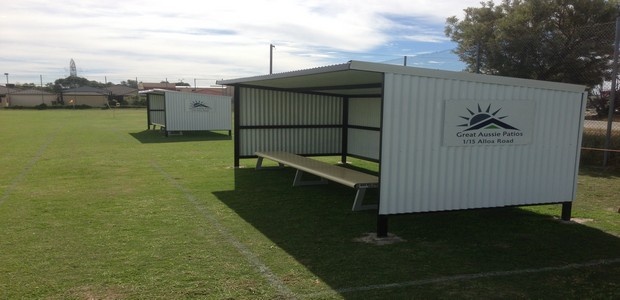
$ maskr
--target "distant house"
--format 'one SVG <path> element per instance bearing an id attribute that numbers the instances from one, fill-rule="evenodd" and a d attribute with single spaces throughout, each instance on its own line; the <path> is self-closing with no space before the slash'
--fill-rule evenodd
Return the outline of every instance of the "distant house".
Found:
<path id="1" fill-rule="evenodd" d="M 138 86 L 139 90 L 145 90 L 162 89 L 175 91 L 176 87 L 175 83 L 139 83 Z"/>
<path id="2" fill-rule="evenodd" d="M 9 105 L 13 107 L 17 106 L 32 107 L 43 104 L 48 105 L 55 104 L 58 99 L 57 94 L 51 93 L 45 91 L 32 89 L 27 89 L 29 90 L 12 91 L 10 95 L 10 101 Z"/>
<path id="3" fill-rule="evenodd" d="M 15 92 L 15 90 L 10 88 L 8 88 L 5 86 L 0 86 L 0 101 L 1 107 L 8 107 L 9 105 L 9 95 Z"/>
<path id="4" fill-rule="evenodd" d="M 62 98 L 65 105 L 87 105 L 93 107 L 99 107 L 106 106 L 110 95 L 110 91 L 92 87 L 85 86 L 77 88 L 64 90 L 62 92 Z"/>
<path id="5" fill-rule="evenodd" d="M 107 87 L 106 90 L 110 92 L 112 99 L 119 101 L 129 101 L 129 98 L 138 96 L 138 89 L 129 87 L 124 85 L 113 85 L 115 86 Z"/>

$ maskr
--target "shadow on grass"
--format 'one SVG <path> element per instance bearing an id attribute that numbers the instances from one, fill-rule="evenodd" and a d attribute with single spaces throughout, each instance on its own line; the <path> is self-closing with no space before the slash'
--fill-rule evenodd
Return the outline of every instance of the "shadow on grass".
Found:
<path id="1" fill-rule="evenodd" d="M 173 143 L 180 142 L 203 141 L 225 140 L 229 140 L 232 138 L 227 131 L 187 131 L 180 135 L 171 135 L 167 137 L 165 135 L 162 131 L 154 130 L 147 130 L 139 132 L 129 134 L 142 143 Z"/>
<path id="2" fill-rule="evenodd" d="M 573 223 L 563 223 L 550 216 L 538 214 L 517 208 L 506 208 L 402 215 L 390 216 L 390 232 L 406 240 L 397 244 L 378 246 L 353 241 L 366 233 L 375 231 L 376 211 L 351 212 L 354 190 L 334 183 L 320 186 L 291 187 L 294 170 L 286 168 L 281 170 L 264 171 L 235 169 L 235 190 L 213 193 L 224 203 L 336 291 L 348 288 L 429 279 L 453 275 L 500 271 L 551 267 L 619 257 L 620 239 L 599 230 Z M 340 296 L 349 297 L 350 293 L 342 292 Z M 308 290 L 300 288 L 303 294 Z"/>

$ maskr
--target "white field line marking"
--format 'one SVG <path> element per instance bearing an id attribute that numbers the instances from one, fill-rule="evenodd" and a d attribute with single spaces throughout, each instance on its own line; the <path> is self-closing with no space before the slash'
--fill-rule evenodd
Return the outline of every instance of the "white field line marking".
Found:
<path id="1" fill-rule="evenodd" d="M 216 228 L 223 237 L 231 244 L 246 258 L 248 262 L 254 266 L 257 270 L 281 295 L 287 299 L 292 299 L 296 298 L 294 294 L 263 262 L 232 234 L 209 212 L 207 208 L 203 205 L 184 187 L 175 180 L 170 174 L 165 171 L 155 162 L 151 160 L 151 165 L 158 171 L 175 187 L 184 194 L 185 197 L 194 205 L 197 210 L 201 212 L 206 219 L 210 222 L 212 226 Z"/>
<path id="2" fill-rule="evenodd" d="M 53 141 L 56 137 L 60 131 L 59 127 L 38 150 L 36 154 L 33 156 L 29 162 L 19 174 L 14 179 L 7 188 L 0 198 L 0 206 L 8 198 L 18 184 L 20 184 L 24 177 L 39 160 L 42 156 L 48 147 Z"/>
<path id="3" fill-rule="evenodd" d="M 403 282 L 373 285 L 357 287 L 342 288 L 327 292 L 310 294 L 304 296 L 311 298 L 323 295 L 338 293 L 341 294 L 355 292 L 374 290 L 388 289 L 422 285 L 458 281 L 469 280 L 481 278 L 485 278 L 506 276 L 526 274 L 568 270 L 620 263 L 620 258 L 614 259 L 606 259 L 593 261 L 582 263 L 576 263 L 562 266 L 552 267 L 547 267 L 532 269 L 525 269 L 506 271 L 500 271 L 480 273 L 458 275 L 427 279 L 418 280 Z"/>

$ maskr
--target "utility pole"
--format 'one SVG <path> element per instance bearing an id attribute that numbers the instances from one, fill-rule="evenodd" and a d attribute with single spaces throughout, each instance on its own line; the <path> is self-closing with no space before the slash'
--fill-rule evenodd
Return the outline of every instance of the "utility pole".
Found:
<path id="1" fill-rule="evenodd" d="M 44 103 L 44 97 L 43 90 L 42 79 L 42 75 L 40 75 L 40 79 L 41 95 L 41 101 L 43 105 Z"/>

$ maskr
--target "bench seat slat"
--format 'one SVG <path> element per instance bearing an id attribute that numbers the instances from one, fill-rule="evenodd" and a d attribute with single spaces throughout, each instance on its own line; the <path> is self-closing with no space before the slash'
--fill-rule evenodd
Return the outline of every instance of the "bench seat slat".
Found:
<path id="1" fill-rule="evenodd" d="M 272 151 L 274 152 L 255 152 L 257 156 L 262 157 L 284 164 L 311 174 L 313 174 L 344 185 L 354 188 L 362 187 L 365 188 L 378 187 L 378 178 L 379 177 L 357 171 L 333 165 L 323 162 L 286 152 Z"/>

